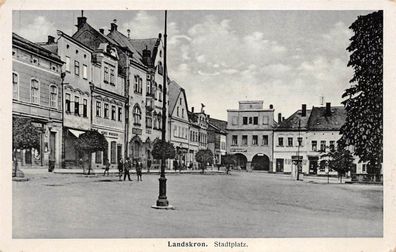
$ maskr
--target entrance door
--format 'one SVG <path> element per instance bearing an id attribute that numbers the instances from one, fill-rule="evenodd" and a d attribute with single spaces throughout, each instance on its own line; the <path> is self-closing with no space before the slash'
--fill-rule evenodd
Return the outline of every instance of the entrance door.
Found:
<path id="1" fill-rule="evenodd" d="M 317 174 L 318 162 L 317 160 L 310 160 L 309 163 L 309 174 Z"/>
<path id="2" fill-rule="evenodd" d="M 269 171 L 269 160 L 268 156 L 267 156 L 263 154 L 258 154 L 254 156 L 252 160 L 252 169 L 255 170 L 260 170 Z"/>
<path id="3" fill-rule="evenodd" d="M 117 146 L 117 155 L 116 162 L 118 163 L 121 158 L 122 160 L 122 155 L 123 157 L 122 152 L 122 146 L 123 145 L 119 144 Z"/>
<path id="4" fill-rule="evenodd" d="M 284 159 L 276 159 L 276 172 L 283 172 L 284 170 Z"/>
<path id="5" fill-rule="evenodd" d="M 28 164 L 32 164 L 32 153 L 31 149 L 26 149 L 25 152 L 25 163 Z"/>
<path id="6" fill-rule="evenodd" d="M 56 136 L 56 132 L 50 132 L 50 137 L 49 142 L 50 146 L 48 147 L 50 147 L 50 151 L 49 160 L 54 161 L 55 161 L 56 151 L 56 146 L 55 142 Z"/>

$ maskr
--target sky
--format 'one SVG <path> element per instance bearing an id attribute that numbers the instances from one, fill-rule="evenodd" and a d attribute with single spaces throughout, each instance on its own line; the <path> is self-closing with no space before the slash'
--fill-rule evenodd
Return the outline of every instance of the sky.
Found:
<path id="1" fill-rule="evenodd" d="M 265 109 L 272 103 L 276 113 L 282 113 L 286 118 L 306 104 L 308 108 L 321 105 L 321 97 L 333 105 L 341 105 L 343 91 L 350 86 L 349 80 L 353 77 L 353 70 L 347 66 L 349 54 L 346 49 L 353 34 L 349 28 L 359 15 L 365 15 L 373 11 L 294 11 L 266 10 L 254 11 L 233 10 L 221 11 L 168 11 L 168 48 L 167 53 L 169 77 L 185 88 L 189 107 L 200 108 L 201 103 L 205 104 L 205 110 L 212 118 L 227 120 L 227 109 L 237 109 L 239 100 L 263 100 Z M 81 15 L 81 11 L 13 11 L 13 31 L 34 42 L 46 41 L 48 35 L 56 36 L 56 30 L 61 30 L 71 36 L 76 30 L 77 17 Z M 131 29 L 131 38 L 147 38 L 156 37 L 164 31 L 164 12 L 147 10 L 133 11 L 90 11 L 83 11 L 88 23 L 97 29 L 102 28 L 108 29 L 115 18 L 120 31 L 126 34 L 126 30 Z"/>

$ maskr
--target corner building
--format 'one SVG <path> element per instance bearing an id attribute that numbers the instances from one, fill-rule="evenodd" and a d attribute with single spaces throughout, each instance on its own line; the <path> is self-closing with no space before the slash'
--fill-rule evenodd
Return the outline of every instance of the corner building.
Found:
<path id="1" fill-rule="evenodd" d="M 237 158 L 237 164 L 241 169 L 252 170 L 260 170 L 269 171 L 272 166 L 272 156 L 274 117 L 274 110 L 271 104 L 268 110 L 263 108 L 263 101 L 260 100 L 256 101 L 239 101 L 239 109 L 233 109 L 227 110 L 228 117 L 227 128 L 228 133 L 227 138 L 227 154 L 235 154 Z"/>

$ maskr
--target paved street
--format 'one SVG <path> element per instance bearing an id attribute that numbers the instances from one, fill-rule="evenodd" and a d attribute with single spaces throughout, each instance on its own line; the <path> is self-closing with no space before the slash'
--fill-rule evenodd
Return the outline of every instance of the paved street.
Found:
<path id="1" fill-rule="evenodd" d="M 383 186 L 371 185 L 329 184 L 309 182 L 293 181 L 289 176 L 263 173 L 235 172 L 231 175 L 169 174 L 167 195 L 170 202 L 177 210 L 156 210 L 151 208 L 158 196 L 158 175 L 143 175 L 143 182 L 137 182 L 135 175 L 132 182 L 119 182 L 117 177 L 87 176 L 75 174 L 28 173 L 29 182 L 13 182 L 13 238 L 145 238 L 176 237 L 203 237 L 208 238 L 225 237 L 353 237 L 382 236 Z"/>

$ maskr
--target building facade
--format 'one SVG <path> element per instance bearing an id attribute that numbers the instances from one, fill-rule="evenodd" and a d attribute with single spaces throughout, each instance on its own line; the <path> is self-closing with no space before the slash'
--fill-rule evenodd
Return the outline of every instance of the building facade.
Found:
<path id="1" fill-rule="evenodd" d="M 30 118 L 41 133 L 40 138 L 40 145 L 39 149 L 18 150 L 16 158 L 23 165 L 29 165 L 48 166 L 50 160 L 55 161 L 55 167 L 59 167 L 61 163 L 62 137 L 62 80 L 61 69 L 63 63 L 59 56 L 39 45 L 25 39 L 14 33 L 12 33 L 12 79 L 13 89 L 12 112 L 13 117 L 21 117 Z M 53 37 L 49 37 L 50 42 Z"/>
<path id="2" fill-rule="evenodd" d="M 242 169 L 251 170 L 260 170 L 271 171 L 273 156 L 272 156 L 274 117 L 274 110 L 271 104 L 268 110 L 263 108 L 263 101 L 240 101 L 238 109 L 227 110 L 228 117 L 227 124 L 227 129 L 228 133 L 227 138 L 227 154 L 234 154 L 237 158 L 237 166 Z"/>
<path id="3" fill-rule="evenodd" d="M 208 129 L 207 128 L 208 142 L 208 147 L 212 152 L 214 156 L 214 162 L 212 162 L 216 165 L 221 165 L 222 161 L 222 155 L 223 157 L 226 153 L 226 148 L 227 130 L 226 132 L 227 125 L 227 121 L 224 121 L 212 118 L 209 118 Z"/>

